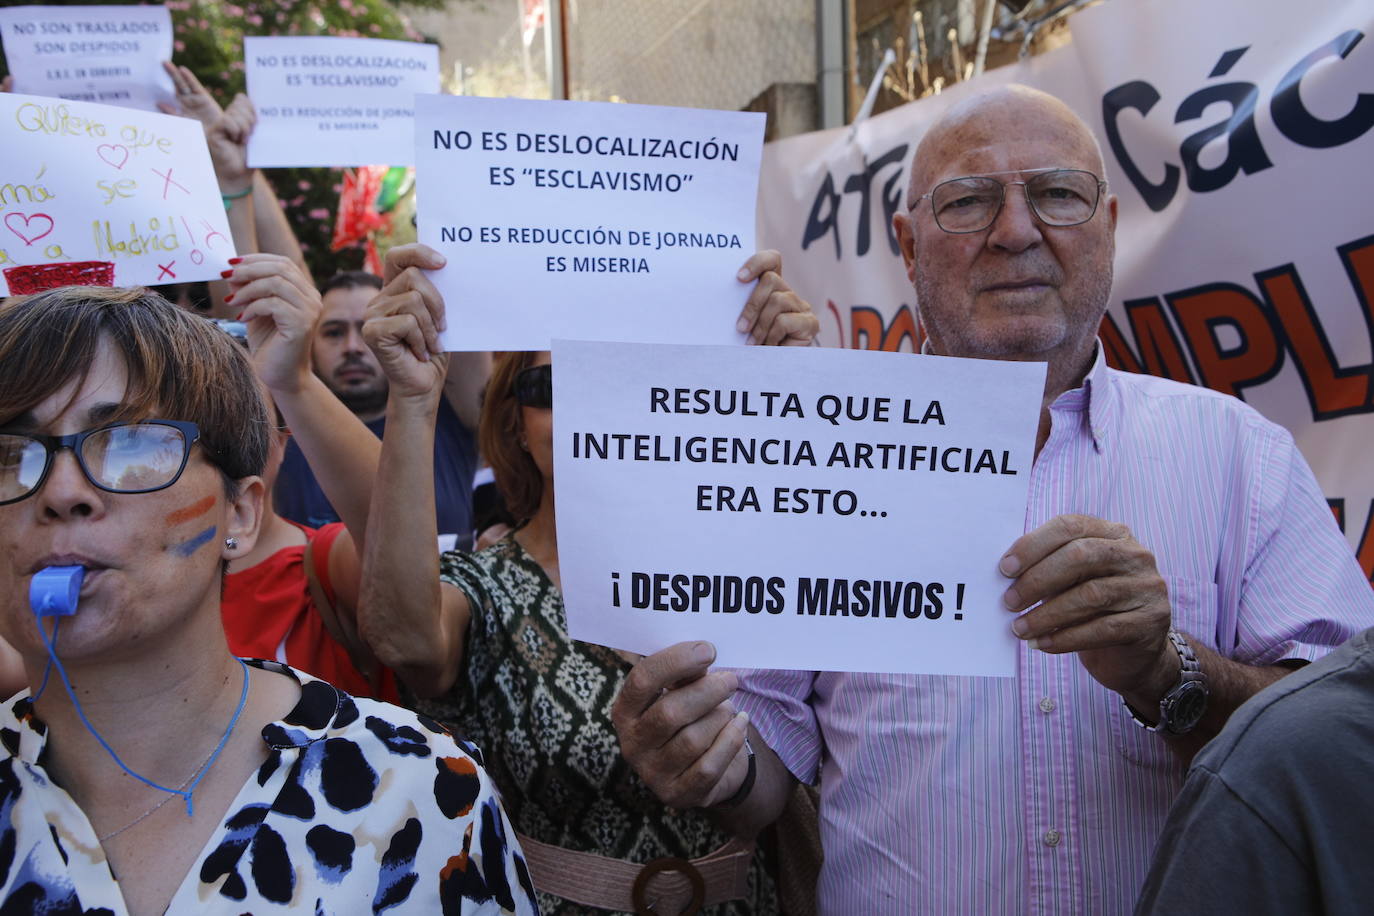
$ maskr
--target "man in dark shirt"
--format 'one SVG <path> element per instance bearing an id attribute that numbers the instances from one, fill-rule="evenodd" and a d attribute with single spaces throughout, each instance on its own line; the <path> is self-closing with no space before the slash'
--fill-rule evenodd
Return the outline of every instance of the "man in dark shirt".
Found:
<path id="1" fill-rule="evenodd" d="M 322 286 L 323 313 L 317 326 L 311 352 L 314 372 L 379 438 L 383 435 L 388 391 L 387 378 L 360 335 L 366 306 L 382 285 L 380 277 L 361 271 L 348 271 L 336 275 Z M 472 483 L 476 465 L 475 431 L 480 407 L 480 394 L 490 370 L 489 353 L 458 353 L 451 357 L 445 395 L 437 420 L 434 460 L 435 497 L 441 545 L 469 550 L 472 543 Z M 288 445 L 274 493 L 276 510 L 287 519 L 315 528 L 339 520 L 294 441 Z"/>
<path id="2" fill-rule="evenodd" d="M 1136 911 L 1137 916 L 1180 913 L 1341 914 L 1369 913 L 1374 899 L 1374 868 L 1370 868 L 1370 845 L 1374 837 L 1374 804 L 1368 791 L 1370 761 L 1374 759 L 1374 631 L 1359 633 L 1331 654 L 1262 690 L 1235 712 L 1219 735 L 1198 754 L 1166 823 Z"/>

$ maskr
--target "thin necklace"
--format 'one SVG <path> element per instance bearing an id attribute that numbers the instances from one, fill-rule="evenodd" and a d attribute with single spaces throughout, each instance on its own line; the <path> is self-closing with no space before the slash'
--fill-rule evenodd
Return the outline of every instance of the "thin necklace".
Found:
<path id="1" fill-rule="evenodd" d="M 57 656 L 55 646 L 61 621 L 58 617 L 54 622 L 53 634 L 49 638 L 40 623 L 39 630 L 47 648 L 49 659 L 39 691 L 32 698 L 35 703 L 46 688 L 50 671 L 55 667 L 66 692 L 80 721 L 117 765 L 128 775 L 152 788 L 184 798 L 188 817 L 193 817 L 193 793 L 196 786 L 208 771 L 214 760 L 226 745 L 244 709 L 248 695 L 249 681 L 248 667 L 242 659 L 235 657 L 243 672 L 243 684 L 238 706 L 223 736 L 211 755 L 210 759 L 185 787 L 175 789 L 161 786 L 129 768 L 87 718 L 72 686 L 64 665 Z"/>
<path id="2" fill-rule="evenodd" d="M 223 736 L 200 766 L 179 786 L 171 790 L 153 785 L 162 791 L 168 792 L 167 796 L 130 822 L 115 830 L 98 837 L 98 842 L 102 843 L 130 829 L 140 823 L 169 802 L 173 797 L 183 797 L 187 802 L 188 817 L 192 812 L 191 798 L 195 787 L 208 771 L 226 745 L 244 710 L 249 692 L 249 674 L 247 664 L 238 659 L 243 671 L 243 682 L 237 707 Z M 136 774 L 132 775 L 149 785 L 154 784 Z M 123 765 L 116 756 L 116 761 Z"/>
<path id="3" fill-rule="evenodd" d="M 98 836 L 98 842 L 102 844 L 108 840 L 130 829 L 140 823 L 179 795 L 170 792 L 161 800 L 128 823 L 111 832 Z M 210 764 L 216 751 L 212 749 L 210 753 L 198 768 L 177 788 L 177 792 L 185 790 L 202 770 Z"/>

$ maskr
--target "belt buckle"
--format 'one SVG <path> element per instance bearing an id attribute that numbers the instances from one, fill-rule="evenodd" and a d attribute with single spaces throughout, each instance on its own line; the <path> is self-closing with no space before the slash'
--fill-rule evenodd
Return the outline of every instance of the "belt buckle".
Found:
<path id="1" fill-rule="evenodd" d="M 694 916 L 704 905 L 706 893 L 704 878 L 695 866 L 688 860 L 677 857 L 661 857 L 646 863 L 637 875 L 632 888 L 632 901 L 639 916 L 657 916 L 654 906 L 655 901 L 646 902 L 644 898 L 650 881 L 659 874 L 665 872 L 678 872 L 685 876 L 691 885 L 692 895 L 687 905 L 677 916 Z"/>

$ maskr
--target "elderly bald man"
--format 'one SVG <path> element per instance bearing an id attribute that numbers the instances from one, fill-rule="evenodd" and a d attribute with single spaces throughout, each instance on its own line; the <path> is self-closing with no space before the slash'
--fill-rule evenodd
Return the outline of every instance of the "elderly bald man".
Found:
<path id="1" fill-rule="evenodd" d="M 1022 640 L 1016 679 L 764 671 L 709 671 L 714 652 L 708 643 L 682 643 L 639 662 L 618 698 L 616 719 L 623 752 L 650 786 L 670 805 L 714 807 L 733 830 L 750 836 L 777 816 L 795 779 L 820 782 L 824 865 L 817 891 L 823 913 L 1129 913 L 1187 759 L 1247 697 L 1374 622 L 1374 597 L 1289 434 L 1232 397 L 1107 368 L 1095 336 L 1111 292 L 1117 201 L 1107 190 L 1101 153 L 1088 127 L 1060 100 L 1014 85 L 954 105 L 921 141 L 913 163 L 907 210 L 893 218 L 932 354 L 1048 363 L 1024 535 L 990 562 L 1007 576 L 1008 624 Z"/>

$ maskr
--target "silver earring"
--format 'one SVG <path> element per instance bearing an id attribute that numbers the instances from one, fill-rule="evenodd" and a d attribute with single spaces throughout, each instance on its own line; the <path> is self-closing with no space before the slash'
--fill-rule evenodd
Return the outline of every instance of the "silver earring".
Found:
<path id="1" fill-rule="evenodd" d="M 224 544 L 225 548 L 232 551 L 238 549 L 239 544 L 237 538 L 231 536 L 224 539 Z"/>

